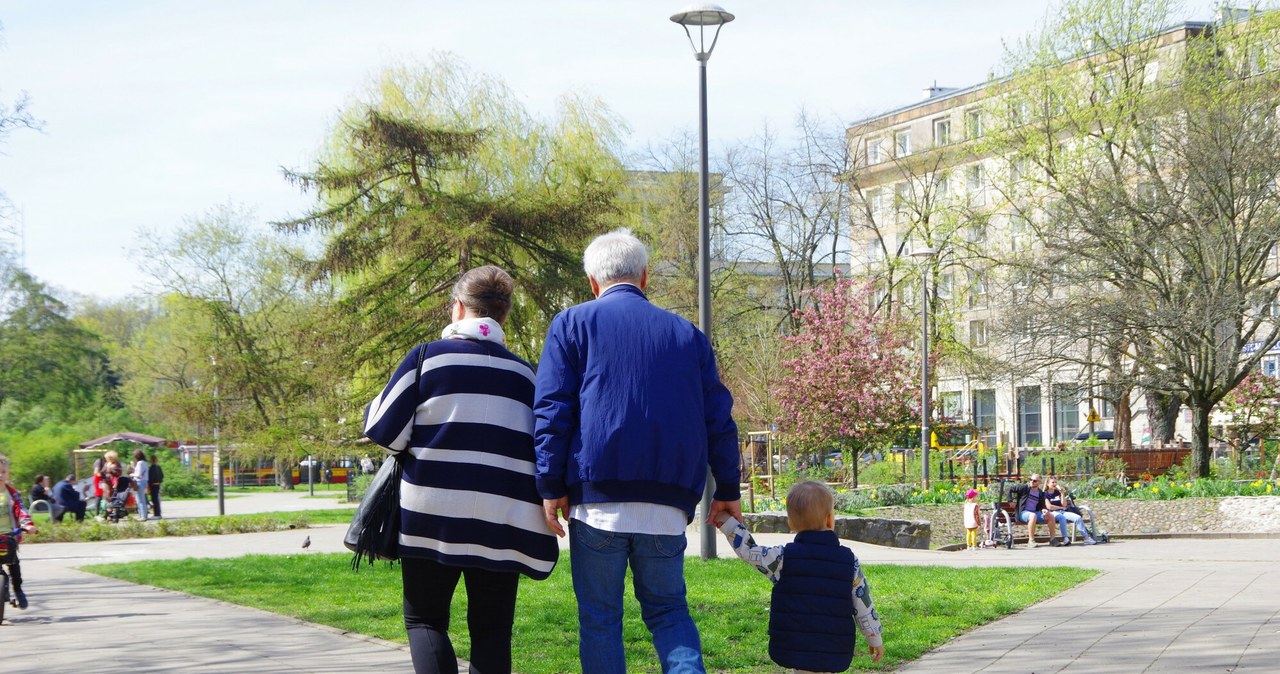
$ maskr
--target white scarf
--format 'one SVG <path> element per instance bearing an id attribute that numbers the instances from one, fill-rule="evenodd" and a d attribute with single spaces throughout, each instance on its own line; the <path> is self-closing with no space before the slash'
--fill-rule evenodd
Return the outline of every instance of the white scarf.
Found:
<path id="1" fill-rule="evenodd" d="M 442 339 L 468 339 L 480 341 L 491 341 L 504 345 L 505 335 L 499 323 L 491 318 L 485 317 L 483 318 L 467 318 L 449 325 L 443 330 L 441 335 Z"/>

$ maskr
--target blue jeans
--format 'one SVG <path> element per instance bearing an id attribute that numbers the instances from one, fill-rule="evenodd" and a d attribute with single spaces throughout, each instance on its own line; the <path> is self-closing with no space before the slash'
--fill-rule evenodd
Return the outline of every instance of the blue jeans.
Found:
<path id="1" fill-rule="evenodd" d="M 699 635 L 688 609 L 683 572 L 684 552 L 688 541 L 683 534 L 672 536 L 609 532 L 594 528 L 577 520 L 569 522 L 572 577 L 578 607 L 580 630 L 580 659 L 583 674 L 620 674 L 626 672 L 622 630 L 624 581 L 628 564 L 632 571 L 635 596 L 641 607 L 642 619 L 649 630 L 663 671 L 671 673 L 704 672 Z"/>
<path id="2" fill-rule="evenodd" d="M 1067 530 L 1069 525 L 1074 529 L 1081 530 L 1085 538 L 1090 537 L 1088 532 L 1079 522 L 1083 519 L 1080 515 L 1064 510 L 1053 511 L 1053 516 L 1057 519 L 1063 540 L 1068 540 Z"/>
<path id="3" fill-rule="evenodd" d="M 139 518 L 146 520 L 149 517 L 147 495 L 147 486 L 145 483 L 137 484 L 136 495 L 136 503 Z"/>

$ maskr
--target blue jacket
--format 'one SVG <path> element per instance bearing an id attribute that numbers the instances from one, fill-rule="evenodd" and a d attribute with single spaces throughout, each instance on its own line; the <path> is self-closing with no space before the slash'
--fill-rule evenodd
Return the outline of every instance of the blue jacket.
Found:
<path id="1" fill-rule="evenodd" d="M 610 287 L 598 298 L 561 312 L 551 323 L 537 373 L 534 413 L 537 487 L 544 500 L 568 496 L 571 504 L 614 502 L 644 502 L 674 506 L 685 511 L 690 519 L 704 489 L 708 464 L 716 483 L 714 498 L 729 501 L 741 498 L 737 428 L 731 416 L 732 396 L 719 379 L 713 352 L 707 338 L 687 320 L 651 304 L 638 287 L 622 284 Z"/>
<path id="2" fill-rule="evenodd" d="M 853 593 L 856 560 L 852 551 L 842 546 L 833 530 L 799 532 L 794 541 L 785 546 L 783 556 L 784 562 L 779 579 L 772 591 L 769 627 L 769 653 L 774 662 L 784 667 L 817 672 L 843 672 L 851 665 L 856 640 Z"/>

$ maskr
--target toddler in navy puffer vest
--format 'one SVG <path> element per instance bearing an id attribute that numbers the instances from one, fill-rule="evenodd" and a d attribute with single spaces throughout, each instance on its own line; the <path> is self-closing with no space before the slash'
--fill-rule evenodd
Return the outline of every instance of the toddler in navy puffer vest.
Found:
<path id="1" fill-rule="evenodd" d="M 847 670 L 855 653 L 855 624 L 867 640 L 873 661 L 880 661 L 884 652 L 880 623 L 874 607 L 869 586 L 856 557 L 850 549 L 841 545 L 834 531 L 834 496 L 826 485 L 812 480 L 793 485 L 786 498 L 789 527 L 796 533 L 795 541 L 786 545 L 765 547 L 757 545 L 745 527 L 731 516 L 719 512 L 716 522 L 739 557 L 765 574 L 773 583 L 769 627 L 769 655 L 774 662 L 799 672 L 839 672 Z"/>

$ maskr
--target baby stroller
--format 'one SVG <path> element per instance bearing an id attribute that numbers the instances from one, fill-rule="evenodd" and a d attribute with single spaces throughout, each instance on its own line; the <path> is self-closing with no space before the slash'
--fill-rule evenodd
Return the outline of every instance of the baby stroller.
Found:
<path id="1" fill-rule="evenodd" d="M 115 522 L 127 517 L 127 508 L 129 499 L 131 495 L 132 481 L 130 477 L 122 476 L 117 479 L 112 496 L 107 499 L 106 511 L 105 516 L 108 521 Z"/>

